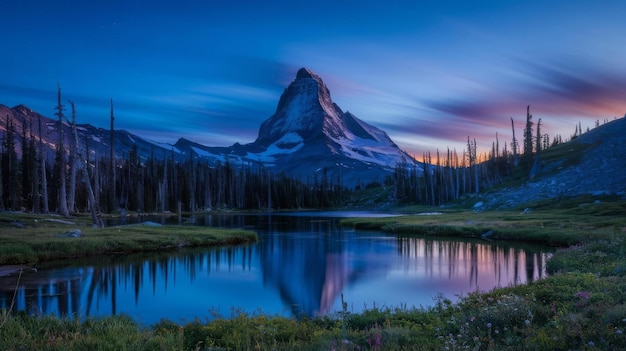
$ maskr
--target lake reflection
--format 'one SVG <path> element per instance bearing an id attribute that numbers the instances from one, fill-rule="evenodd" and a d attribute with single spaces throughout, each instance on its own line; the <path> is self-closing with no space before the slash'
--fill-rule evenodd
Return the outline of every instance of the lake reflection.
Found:
<path id="1" fill-rule="evenodd" d="M 62 262 L 63 266 L 40 267 L 37 273 L 25 272 L 20 279 L 14 309 L 37 313 L 86 316 L 100 316 L 125 313 L 146 324 L 154 323 L 163 317 L 176 321 L 188 321 L 194 318 L 213 318 L 217 315 L 228 317 L 239 310 L 251 313 L 258 311 L 291 316 L 316 315 L 339 311 L 341 307 L 340 297 L 343 292 L 350 311 L 357 312 L 371 306 L 430 306 L 438 292 L 455 301 L 458 294 L 532 281 L 545 275 L 545 262 L 548 251 L 529 246 L 514 246 L 485 241 L 462 241 L 396 237 L 377 232 L 355 231 L 338 226 L 338 218 L 274 215 L 256 215 L 218 216 L 195 217 L 196 224 L 229 227 L 244 227 L 256 230 L 260 237 L 259 243 L 250 246 L 213 249 L 190 249 L 167 253 L 106 257 Z M 18 276 L 0 278 L 0 307 L 8 308 L 11 304 Z"/>

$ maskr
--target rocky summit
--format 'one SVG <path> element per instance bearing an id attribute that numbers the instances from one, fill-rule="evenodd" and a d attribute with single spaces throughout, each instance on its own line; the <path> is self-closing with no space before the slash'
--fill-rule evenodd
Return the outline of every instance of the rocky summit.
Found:
<path id="1" fill-rule="evenodd" d="M 332 101 L 329 90 L 320 77 L 307 68 L 301 68 L 293 81 L 285 90 L 279 100 L 275 113 L 261 124 L 258 137 L 254 142 L 246 145 L 237 144 L 226 148 L 204 147 L 186 140 L 180 140 L 174 145 L 184 153 L 194 152 L 208 158 L 227 159 L 240 163 L 260 163 L 271 168 L 276 173 L 281 173 L 307 181 L 324 180 L 350 187 L 377 181 L 381 182 L 399 163 L 416 164 L 414 160 L 394 143 L 385 132 L 359 119 L 349 112 L 345 112 Z"/>

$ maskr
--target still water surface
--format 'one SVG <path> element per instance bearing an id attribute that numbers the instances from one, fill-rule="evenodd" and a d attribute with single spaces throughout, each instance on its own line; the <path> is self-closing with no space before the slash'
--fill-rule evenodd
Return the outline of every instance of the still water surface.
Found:
<path id="1" fill-rule="evenodd" d="M 199 318 L 230 317 L 234 311 L 257 312 L 290 316 L 317 315 L 340 311 L 342 293 L 350 311 L 355 312 L 375 306 L 401 307 L 430 306 L 439 293 L 452 300 L 468 292 L 529 282 L 544 276 L 548 248 L 498 242 L 399 237 L 371 231 L 355 231 L 338 225 L 341 216 L 374 215 L 365 213 L 300 213 L 275 215 L 207 215 L 193 218 L 197 225 L 254 229 L 260 237 L 259 243 L 239 247 L 186 249 L 165 253 L 91 258 L 38 267 L 38 272 L 25 273 L 21 276 L 16 294 L 16 310 L 34 313 L 87 316 L 104 316 L 114 314 L 128 314 L 142 323 L 151 324 L 162 318 L 183 322 Z M 17 285 L 17 276 L 0 278 L 0 308 L 9 308 Z"/>

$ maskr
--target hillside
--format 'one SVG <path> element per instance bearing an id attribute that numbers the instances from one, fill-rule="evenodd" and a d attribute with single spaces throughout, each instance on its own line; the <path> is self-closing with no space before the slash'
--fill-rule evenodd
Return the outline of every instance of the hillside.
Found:
<path id="1" fill-rule="evenodd" d="M 488 191 L 476 197 L 474 203 L 482 202 L 482 206 L 477 204 L 476 209 L 503 209 L 515 207 L 529 202 L 566 197 L 574 197 L 584 195 L 626 195 L 626 118 L 620 118 L 607 123 L 585 133 L 569 142 L 561 144 L 544 151 L 540 157 L 540 171 L 533 179 L 526 181 L 521 185 L 509 184 Z"/>

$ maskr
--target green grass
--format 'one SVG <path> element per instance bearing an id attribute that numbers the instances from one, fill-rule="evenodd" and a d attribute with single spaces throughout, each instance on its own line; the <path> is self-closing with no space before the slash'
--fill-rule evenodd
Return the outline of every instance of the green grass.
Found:
<path id="1" fill-rule="evenodd" d="M 609 240 L 622 233 L 626 225 L 626 202 L 616 197 L 599 197 L 584 196 L 558 201 L 533 203 L 526 206 L 532 209 L 529 213 L 524 213 L 522 208 L 509 211 L 474 212 L 469 210 L 442 209 L 440 215 L 409 215 L 398 217 L 372 218 L 356 218 L 343 220 L 341 224 L 358 229 L 379 230 L 390 233 L 406 235 L 445 236 L 480 238 L 484 234 L 491 231 L 489 239 L 519 241 L 565 247 L 593 240 Z M 422 208 L 404 208 L 403 212 L 417 210 L 413 213 L 429 211 Z"/>
<path id="2" fill-rule="evenodd" d="M 88 221 L 83 218 L 73 219 L 74 224 L 64 224 L 57 222 L 46 221 L 49 219 L 60 219 L 57 217 L 2 214 L 0 218 L 0 223 L 5 224 L 0 229 L 0 264 L 27 264 L 42 261 L 89 256 L 103 254 L 117 254 L 148 251 L 157 251 L 181 247 L 227 245 L 232 245 L 257 241 L 257 235 L 251 231 L 210 228 L 210 227 L 175 225 L 151 226 L 114 226 L 102 228 L 94 228 L 88 225 Z M 79 229 L 82 233 L 81 237 L 72 238 L 65 235 L 69 230 Z M 20 222 L 24 227 L 18 228 L 9 224 L 13 222 Z"/>
<path id="3" fill-rule="evenodd" d="M 563 143 L 549 148 L 541 152 L 540 157 L 543 167 L 551 163 L 558 163 L 558 167 L 565 168 L 577 165 L 582 159 L 583 155 L 593 147 L 593 145 L 576 142 L 569 142 L 567 143 Z"/>
<path id="4" fill-rule="evenodd" d="M 492 239 L 528 241 L 558 246 L 546 266 L 551 276 L 525 285 L 517 285 L 482 293 L 472 293 L 453 303 L 444 297 L 437 298 L 434 306 L 429 308 L 383 307 L 376 306 L 361 313 L 336 312 L 328 316 L 298 319 L 232 310 L 230 316 L 215 315 L 213 320 L 196 320 L 180 324 L 165 319 L 151 326 L 140 326 L 124 315 L 84 320 L 20 315 L 12 316 L 0 310 L 0 344 L 7 350 L 39 349 L 44 350 L 118 350 L 369 350 L 626 350 L 626 233 L 625 202 L 616 198 L 604 198 L 597 204 L 598 198 L 576 198 L 550 203 L 532 203 L 533 210 L 525 215 L 518 211 L 476 213 L 465 210 L 447 210 L 443 215 L 356 219 L 346 220 L 342 224 L 365 229 L 378 229 L 403 235 L 480 237 L 486 230 L 493 230 Z"/>
<path id="5" fill-rule="evenodd" d="M 0 337 L 2 350 L 124 350 L 182 350 L 183 340 L 182 331 L 178 333 L 156 333 L 142 328 L 128 316 L 118 316 L 100 319 L 88 319 L 83 321 L 76 319 L 49 317 L 51 316 L 31 317 L 21 314 L 4 320 L 6 321 L 0 325 Z"/>

